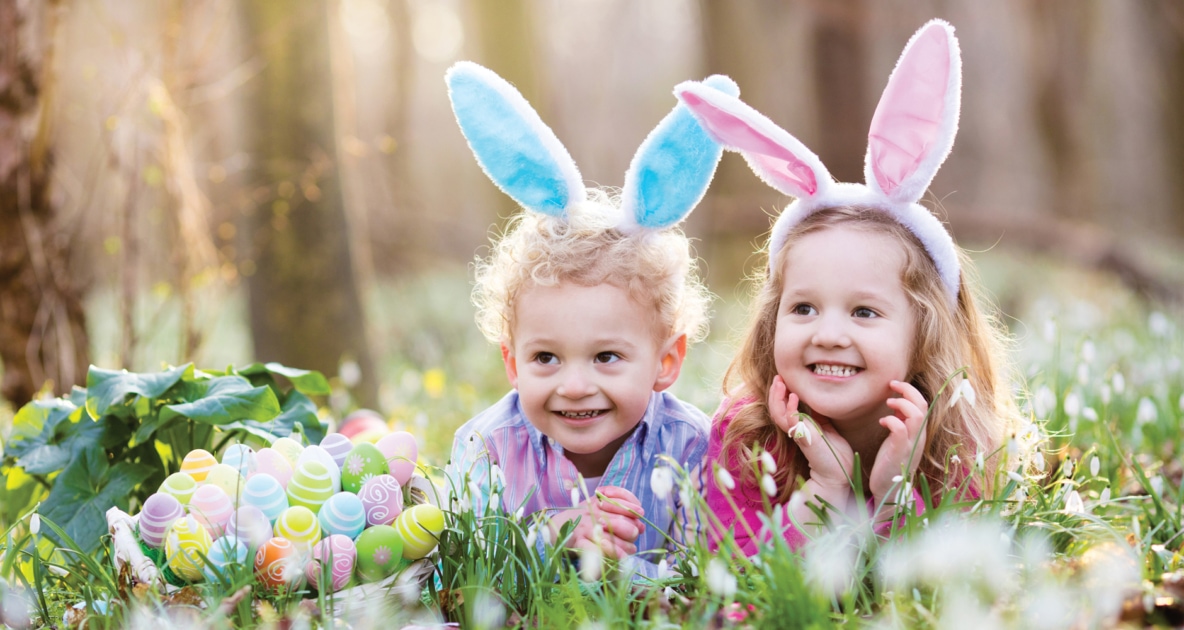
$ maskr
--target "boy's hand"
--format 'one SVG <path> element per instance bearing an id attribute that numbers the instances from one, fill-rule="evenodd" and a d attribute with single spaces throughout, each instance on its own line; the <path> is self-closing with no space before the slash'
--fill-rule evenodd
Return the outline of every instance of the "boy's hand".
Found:
<path id="1" fill-rule="evenodd" d="M 849 477 L 853 468 L 854 457 L 853 450 L 845 439 L 841 437 L 829 422 L 812 423 L 801 418 L 798 414 L 799 397 L 789 392 L 784 380 L 776 375 L 770 389 L 767 405 L 774 423 L 782 430 L 787 432 L 808 462 L 810 470 L 810 479 L 817 490 L 816 494 L 825 498 L 834 505 L 841 507 L 851 490 Z M 818 434 L 816 427 L 821 430 L 822 435 Z"/>
<path id="2" fill-rule="evenodd" d="M 909 383 L 891 380 L 889 387 L 902 396 L 898 398 L 889 398 L 886 404 L 897 413 L 881 418 L 878 423 L 890 432 L 877 453 L 868 483 L 878 506 L 895 484 L 894 478 L 901 475 L 908 480 L 916 470 L 922 456 L 926 437 L 925 417 L 928 403 L 919 391 Z"/>
<path id="3" fill-rule="evenodd" d="M 599 547 L 605 556 L 620 559 L 637 553 L 635 542 L 646 527 L 641 520 L 645 513 L 637 497 L 623 488 L 612 486 L 598 488 L 595 496 L 570 509 L 558 512 L 550 519 L 549 524 L 553 536 L 558 536 L 561 527 L 570 520 L 580 519 L 566 545 L 574 550 L 592 546 Z"/>

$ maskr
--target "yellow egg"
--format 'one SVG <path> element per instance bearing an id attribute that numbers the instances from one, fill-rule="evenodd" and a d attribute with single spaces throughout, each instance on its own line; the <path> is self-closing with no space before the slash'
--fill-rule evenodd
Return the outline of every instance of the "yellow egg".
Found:
<path id="1" fill-rule="evenodd" d="M 178 500 L 181 505 L 187 505 L 195 491 L 197 483 L 189 474 L 182 472 L 178 472 L 172 474 L 167 477 L 160 487 L 158 491 L 171 495 Z"/>
<path id="2" fill-rule="evenodd" d="M 241 474 L 232 466 L 220 463 L 211 468 L 202 484 L 215 486 L 221 488 L 231 499 L 237 506 L 243 493 L 245 481 Z"/>
<path id="3" fill-rule="evenodd" d="M 403 558 L 410 560 L 417 560 L 424 557 L 437 547 L 439 537 L 445 526 L 444 513 L 434 505 L 428 504 L 420 504 L 411 507 L 402 512 L 396 520 L 394 526 L 403 542 Z"/>
<path id="4" fill-rule="evenodd" d="M 200 482 L 205 480 L 210 470 L 218 463 L 216 458 L 210 453 L 202 449 L 196 449 L 191 451 L 185 456 L 180 468 L 181 471 L 191 476 L 195 481 Z"/>
<path id="5" fill-rule="evenodd" d="M 168 565 L 177 576 L 192 582 L 200 581 L 203 576 L 202 569 L 204 565 L 203 557 L 208 555 L 212 542 L 210 535 L 202 525 L 192 516 L 186 516 L 175 521 L 170 528 L 166 538 L 165 550 Z"/>
<path id="6" fill-rule="evenodd" d="M 294 470 L 297 466 L 300 455 L 304 449 L 304 446 L 292 438 L 286 437 L 280 437 L 269 447 L 281 454 L 289 463 Z"/>
<path id="7" fill-rule="evenodd" d="M 293 506 L 284 511 L 276 521 L 274 529 L 275 535 L 286 539 L 305 551 L 310 550 L 313 545 L 321 539 L 321 531 L 319 521 L 312 511 L 302 506 Z"/>

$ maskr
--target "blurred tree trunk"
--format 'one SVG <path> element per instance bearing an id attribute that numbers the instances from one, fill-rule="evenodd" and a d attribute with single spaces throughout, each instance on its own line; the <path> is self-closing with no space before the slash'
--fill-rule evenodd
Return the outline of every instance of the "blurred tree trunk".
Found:
<path id="1" fill-rule="evenodd" d="M 89 343 L 80 292 L 69 273 L 69 244 L 55 224 L 56 212 L 50 192 L 53 165 L 50 153 L 54 24 L 58 7 L 56 1 L 46 5 L 0 1 L 0 102 L 0 357 L 4 370 L 0 393 L 16 407 L 25 404 L 49 380 L 56 394 L 63 394 L 76 384 L 84 384 L 89 362 Z M 42 33 L 31 33 L 26 24 L 44 25 Z"/>
<path id="2" fill-rule="evenodd" d="M 408 270 L 423 259 L 429 242 L 428 225 L 419 209 L 419 203 L 414 194 L 415 184 L 411 170 L 412 158 L 407 148 L 410 129 L 408 122 L 417 61 L 413 41 L 410 11 L 407 0 L 389 0 L 389 21 L 394 44 L 392 52 L 393 76 L 388 86 L 387 130 L 390 135 L 389 146 L 382 148 L 389 156 L 387 166 L 391 175 L 379 184 L 391 187 L 388 196 L 393 206 L 385 221 L 387 229 L 378 238 L 396 271 Z"/>
<path id="3" fill-rule="evenodd" d="M 817 115 L 820 142 L 814 149 L 831 174 L 841 182 L 862 182 L 868 130 L 875 102 L 868 98 L 868 64 L 869 10 L 865 0 L 848 0 L 842 3 L 814 3 L 815 19 L 812 36 L 813 72 L 816 89 Z"/>
<path id="4" fill-rule="evenodd" d="M 1158 0 L 1148 6 L 1152 15 L 1152 33 L 1156 38 L 1163 71 L 1163 88 L 1160 92 L 1165 133 L 1167 172 L 1175 175 L 1171 179 L 1170 202 L 1175 211 L 1169 214 L 1171 234 L 1177 238 L 1184 237 L 1184 178 L 1179 175 L 1184 172 L 1184 117 L 1181 113 L 1181 105 L 1184 101 L 1184 5 L 1177 0 Z"/>
<path id="5" fill-rule="evenodd" d="M 352 261 L 348 226 L 337 164 L 327 10 L 328 0 L 295 4 L 262 0 L 247 2 L 248 30 L 266 64 L 254 88 L 252 149 L 257 161 L 256 207 L 247 221 L 256 269 L 248 281 L 251 326 L 256 359 L 337 375 L 341 365 L 352 362 L 361 370 L 358 382 L 346 382 L 359 405 L 374 407 L 377 403 L 377 376 L 365 330 L 363 312 Z"/>

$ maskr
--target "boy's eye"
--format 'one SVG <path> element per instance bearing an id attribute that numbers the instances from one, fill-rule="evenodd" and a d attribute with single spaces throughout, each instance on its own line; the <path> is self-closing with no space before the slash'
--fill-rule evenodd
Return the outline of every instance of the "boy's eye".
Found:
<path id="1" fill-rule="evenodd" d="M 558 363 L 557 355 L 547 352 L 541 352 L 535 355 L 535 361 L 544 365 L 549 365 Z"/>
<path id="2" fill-rule="evenodd" d="M 814 307 L 808 304 L 797 304 L 791 307 L 790 312 L 793 314 L 807 316 L 816 314 L 816 311 Z"/>
<path id="3" fill-rule="evenodd" d="M 873 310 L 869 308 L 865 307 L 858 307 L 852 313 L 854 317 L 859 318 L 871 318 L 878 317 L 878 314 Z"/>
<path id="4" fill-rule="evenodd" d="M 611 363 L 616 361 L 620 359 L 620 357 L 617 353 L 613 352 L 601 352 L 596 355 L 595 359 L 597 363 Z"/>

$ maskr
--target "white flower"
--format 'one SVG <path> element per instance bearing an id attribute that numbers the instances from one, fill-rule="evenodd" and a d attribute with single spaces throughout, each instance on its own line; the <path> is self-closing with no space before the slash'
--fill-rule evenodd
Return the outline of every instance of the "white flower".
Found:
<path id="1" fill-rule="evenodd" d="M 30 518 L 29 524 L 29 528 L 30 534 L 34 536 L 38 536 L 40 532 L 41 525 L 41 521 L 40 517 L 38 513 L 33 513 Z"/>
<path id="2" fill-rule="evenodd" d="M 1064 462 L 1063 467 L 1064 471 L 1063 478 L 1072 478 L 1074 469 L 1075 468 L 1074 463 L 1072 459 L 1067 458 Z"/>
<path id="3" fill-rule="evenodd" d="M 1037 470 L 1044 471 L 1046 464 L 1045 459 L 1042 452 L 1038 451 L 1033 455 L 1033 463 Z"/>
<path id="4" fill-rule="evenodd" d="M 1017 483 L 1024 483 L 1024 478 L 1020 474 L 1014 471 L 1008 471 L 1007 473 L 1008 477 Z"/>
<path id="5" fill-rule="evenodd" d="M 902 475 L 895 475 L 892 479 L 893 484 L 897 484 L 904 480 Z"/>
<path id="6" fill-rule="evenodd" d="M 717 482 L 720 487 L 730 491 L 735 488 L 735 482 L 733 477 L 723 466 L 717 468 L 716 477 Z"/>
<path id="7" fill-rule="evenodd" d="M 1078 383 L 1082 385 L 1088 384 L 1089 380 L 1089 366 L 1083 362 L 1082 364 L 1078 364 L 1076 374 Z"/>
<path id="8" fill-rule="evenodd" d="M 1125 378 L 1121 372 L 1115 372 L 1112 378 L 1112 386 L 1115 393 L 1120 395 L 1124 393 L 1125 389 Z"/>
<path id="9" fill-rule="evenodd" d="M 1072 490 L 1067 494 L 1065 501 L 1065 512 L 1069 514 L 1085 514 L 1086 512 L 1082 499 L 1077 490 Z"/>
<path id="10" fill-rule="evenodd" d="M 1136 414 L 1136 421 L 1140 423 L 1146 423 L 1153 422 L 1157 419 L 1158 413 L 1156 405 L 1148 397 L 1142 397 L 1139 402 Z"/>
<path id="11" fill-rule="evenodd" d="M 985 470 L 984 454 L 982 450 L 978 450 L 976 454 L 975 463 L 975 469 L 981 471 Z"/>
<path id="12" fill-rule="evenodd" d="M 1099 474 L 1100 470 L 1100 459 L 1096 455 L 1092 457 L 1090 465 L 1090 470 L 1091 476 L 1095 477 Z"/>
<path id="13" fill-rule="evenodd" d="M 490 495 L 489 506 L 489 511 L 494 513 L 498 512 L 500 505 L 500 495 L 495 492 Z"/>
<path id="14" fill-rule="evenodd" d="M 1041 386 L 1037 391 L 1033 401 L 1034 409 L 1035 413 L 1038 418 L 1047 418 L 1056 405 L 1056 396 L 1048 386 Z"/>
<path id="15" fill-rule="evenodd" d="M 1093 422 L 1097 422 L 1099 419 L 1099 415 L 1097 411 L 1092 407 L 1086 407 L 1083 409 L 1082 416 L 1087 420 Z"/>
<path id="16" fill-rule="evenodd" d="M 968 379 L 961 378 L 955 387 L 948 406 L 951 408 L 961 400 L 965 399 L 968 405 L 973 408 L 976 402 L 976 392 Z"/>
<path id="17" fill-rule="evenodd" d="M 1155 495 L 1162 496 L 1163 488 L 1163 479 L 1160 475 L 1156 475 L 1148 480 L 1150 485 L 1150 489 L 1154 492 Z"/>
<path id="18" fill-rule="evenodd" d="M 1080 397 L 1074 392 L 1069 392 L 1065 397 L 1063 404 L 1064 411 L 1067 416 L 1071 418 L 1077 418 L 1080 414 L 1082 405 Z"/>
<path id="19" fill-rule="evenodd" d="M 664 500 L 669 496 L 673 488 L 674 484 L 673 472 L 668 466 L 656 466 L 651 473 L 651 488 L 657 498 Z"/>
<path id="20" fill-rule="evenodd" d="M 772 476 L 766 473 L 761 477 L 761 486 L 762 490 L 766 496 L 771 497 L 775 496 L 777 493 L 777 486 L 775 481 Z"/>
<path id="21" fill-rule="evenodd" d="M 760 458 L 764 472 L 771 474 L 777 472 L 777 464 L 771 453 L 767 451 L 761 451 Z M 1182 405 L 1184 405 L 1184 397 L 1182 397 Z"/>
<path id="22" fill-rule="evenodd" d="M 527 533 L 525 537 L 524 542 L 527 547 L 534 547 L 537 540 L 538 534 L 538 527 L 533 525 L 527 529 Z"/>
<path id="23" fill-rule="evenodd" d="M 1112 391 L 1110 385 L 1103 383 L 1100 387 L 1100 397 L 1103 405 L 1109 405 L 1112 399 Z"/>
<path id="24" fill-rule="evenodd" d="M 521 521 L 524 515 L 525 506 L 523 504 L 515 513 L 513 518 L 517 521 Z"/>
<path id="25" fill-rule="evenodd" d="M 585 582 L 593 582 L 599 579 L 602 573 L 603 565 L 603 552 L 598 548 L 594 546 L 586 546 L 581 549 L 579 555 L 579 575 L 581 580 Z"/>
<path id="26" fill-rule="evenodd" d="M 664 579 L 673 576 L 672 572 L 670 572 L 667 560 L 664 558 L 659 561 L 657 568 L 657 577 L 660 579 Z"/>
<path id="27" fill-rule="evenodd" d="M 960 456 L 956 453 L 954 453 L 951 457 L 951 463 L 955 465 L 961 464 L 961 460 Z"/>
<path id="28" fill-rule="evenodd" d="M 1096 357 L 1096 346 L 1092 341 L 1087 339 L 1083 343 L 1081 349 L 1081 354 L 1082 360 L 1086 363 L 1092 363 Z"/>
<path id="29" fill-rule="evenodd" d="M 1049 319 L 1044 322 L 1043 330 L 1043 334 L 1046 341 L 1051 342 L 1055 340 L 1057 335 L 1057 325 L 1054 319 Z"/>
<path id="30" fill-rule="evenodd" d="M 1111 490 L 1108 486 L 1101 491 L 1099 498 L 1099 503 L 1103 504 L 1109 502 L 1111 495 Z"/>
<path id="31" fill-rule="evenodd" d="M 737 588 L 737 580 L 735 576 L 731 574 L 726 564 L 721 560 L 717 558 L 712 558 L 709 562 L 705 574 L 705 580 L 710 591 L 723 598 L 729 598 L 735 595 Z"/>
<path id="32" fill-rule="evenodd" d="M 498 464 L 492 464 L 490 471 L 490 484 L 492 489 L 499 490 L 505 487 L 505 480 L 503 472 L 501 468 Z"/>
<path id="33" fill-rule="evenodd" d="M 578 487 L 573 487 L 570 492 L 570 497 L 573 507 L 580 505 L 580 495 Z"/>
<path id="34" fill-rule="evenodd" d="M 807 446 L 812 445 L 812 439 L 813 441 L 812 433 L 806 421 L 799 421 L 795 428 L 793 430 L 793 434 L 792 438 L 795 440 L 804 439 Z"/>

